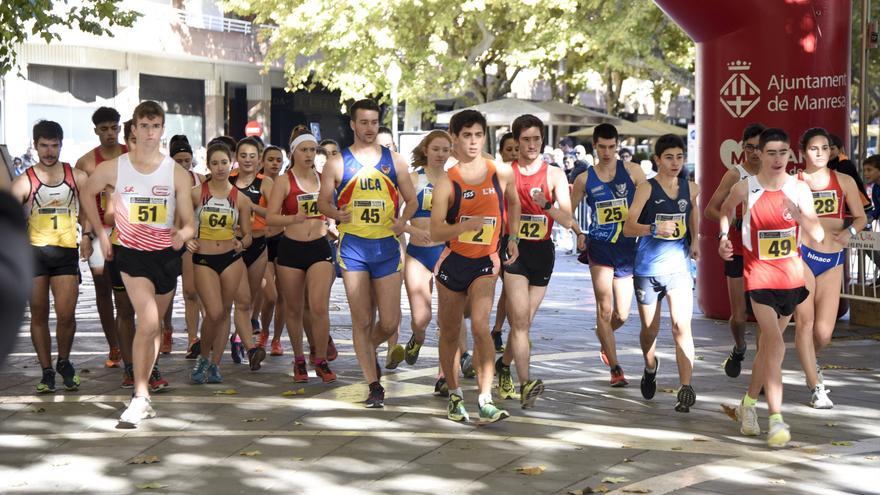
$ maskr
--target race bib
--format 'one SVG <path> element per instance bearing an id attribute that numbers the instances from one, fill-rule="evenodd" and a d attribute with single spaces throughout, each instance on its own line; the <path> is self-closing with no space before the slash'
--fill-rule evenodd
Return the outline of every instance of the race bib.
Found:
<path id="1" fill-rule="evenodd" d="M 523 214 L 520 216 L 519 231 L 519 236 L 521 239 L 536 240 L 544 239 L 548 230 L 548 218 L 544 215 L 531 215 Z"/>
<path id="2" fill-rule="evenodd" d="M 469 244 L 489 245 L 494 237 L 496 226 L 496 217 L 486 217 L 481 229 L 477 231 L 467 231 L 459 235 L 458 241 Z M 460 216 L 460 223 L 475 217 L 470 216 Z"/>
<path id="3" fill-rule="evenodd" d="M 628 206 L 625 198 L 618 198 L 616 199 L 596 202 L 596 208 L 597 218 L 599 225 L 613 224 L 623 222 L 627 219 L 628 213 Z"/>
<path id="4" fill-rule="evenodd" d="M 130 198 L 129 215 L 129 224 L 136 224 L 161 225 L 166 225 L 167 221 L 167 209 L 166 200 L 162 198 L 134 196 Z"/>
<path id="5" fill-rule="evenodd" d="M 759 259 L 764 260 L 769 260 L 782 259 L 797 256 L 797 247 L 796 228 L 792 228 L 783 230 L 763 230 L 758 232 L 758 239 Z"/>
<path id="6" fill-rule="evenodd" d="M 820 216 L 837 214 L 839 210 L 839 205 L 837 192 L 833 190 L 827 190 L 825 191 L 816 191 L 812 192 L 814 206 L 816 213 Z"/>
<path id="7" fill-rule="evenodd" d="M 202 226 L 214 230 L 223 230 L 230 229 L 234 220 L 234 212 L 229 208 L 206 206 L 201 209 L 200 220 Z"/>
<path id="8" fill-rule="evenodd" d="M 385 202 L 382 200 L 354 200 L 352 203 L 352 224 L 365 226 L 378 225 L 380 224 L 385 213 Z"/>
<path id="9" fill-rule="evenodd" d="M 75 222 L 75 218 L 69 208 L 53 208 L 38 208 L 31 217 L 31 221 L 35 229 L 39 231 L 47 231 L 51 230 L 58 231 L 66 231 L 72 229 Z"/>
<path id="10" fill-rule="evenodd" d="M 432 205 L 433 187 L 426 187 L 423 191 L 423 195 L 421 205 L 421 209 L 425 211 L 432 211 Z"/>
<path id="11" fill-rule="evenodd" d="M 687 228 L 685 220 L 687 215 L 683 214 L 656 214 L 655 219 L 655 223 L 666 221 L 670 221 L 675 222 L 675 229 L 671 236 L 666 236 L 654 235 L 655 238 L 674 240 L 683 239 L 687 232 Z"/>
<path id="12" fill-rule="evenodd" d="M 98 195 L 97 197 L 98 201 L 98 206 L 100 211 L 106 211 L 107 207 L 108 199 L 109 194 L 105 191 L 101 191 Z"/>
<path id="13" fill-rule="evenodd" d="M 320 217 L 321 215 L 318 210 L 317 203 L 318 193 L 297 194 L 297 201 L 299 210 L 305 213 L 308 218 Z"/>

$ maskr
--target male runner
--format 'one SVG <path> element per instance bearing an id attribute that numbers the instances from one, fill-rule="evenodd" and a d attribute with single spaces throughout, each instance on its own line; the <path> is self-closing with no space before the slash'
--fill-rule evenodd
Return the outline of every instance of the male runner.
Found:
<path id="1" fill-rule="evenodd" d="M 496 362 L 499 379 L 499 395 L 504 399 L 517 397 L 509 365 L 514 360 L 520 385 L 520 400 L 523 408 L 531 407 L 544 388 L 543 381 L 530 379 L 529 369 L 530 353 L 529 333 L 532 322 L 546 292 L 555 262 L 555 247 L 551 237 L 554 221 L 570 228 L 572 218 L 568 180 L 561 168 L 548 166 L 542 159 L 544 123 L 535 115 L 518 116 L 512 123 L 513 136 L 518 146 L 518 157 L 511 165 L 522 213 L 515 223 L 520 241 L 518 258 L 505 267 L 503 278 L 507 304 L 507 315 L 511 328 L 504 354 Z"/>
<path id="2" fill-rule="evenodd" d="M 103 220 L 110 191 L 101 191 L 96 198 L 101 224 L 97 226 L 85 225 L 84 234 L 91 241 L 92 253 L 88 260 L 94 283 L 97 310 L 104 334 L 110 348 L 110 352 L 105 363 L 105 367 L 118 367 L 122 358 L 116 326 L 115 327 L 113 300 L 110 281 L 104 269 L 104 258 L 94 232 L 97 228 L 109 229 L 108 223 Z M 100 144 L 82 156 L 76 163 L 76 168 L 83 171 L 88 175 L 92 174 L 97 166 L 105 161 L 113 159 L 128 151 L 126 146 L 117 142 L 120 129 L 120 115 L 115 109 L 108 107 L 100 107 L 91 115 L 95 134 L 99 137 Z"/>
<path id="3" fill-rule="evenodd" d="M 143 419 L 152 418 L 156 414 L 150 404 L 149 381 L 160 343 L 160 320 L 172 298 L 181 269 L 180 249 L 194 234 L 194 216 L 190 197 L 191 181 L 188 172 L 160 152 L 160 140 L 164 131 L 165 115 L 163 109 L 154 101 L 144 101 L 135 108 L 133 114 L 136 149 L 104 164 L 93 173 L 82 193 L 88 198 L 111 186 L 115 189 L 112 197 L 118 246 L 113 248 L 105 231 L 97 231 L 106 260 L 113 256 L 136 314 L 136 325 L 133 349 L 134 394 L 128 407 L 118 421 L 121 427 L 136 427 Z M 86 202 L 83 209 L 88 220 L 95 225 L 100 221 L 95 203 Z M 175 213 L 180 222 L 180 229 L 175 229 Z"/>
<path id="4" fill-rule="evenodd" d="M 791 151 L 787 134 L 781 129 L 770 128 L 761 133 L 758 145 L 762 161 L 758 174 L 736 184 L 721 206 L 719 255 L 726 260 L 732 260 L 733 247 L 729 237 L 729 230 L 737 204 L 743 204 L 742 236 L 744 285 L 748 303 L 760 329 L 759 344 L 747 392 L 737 410 L 743 435 L 755 436 L 761 433 L 757 418 L 756 405 L 760 389 L 764 386 L 769 415 L 767 442 L 770 447 L 784 447 L 791 438 L 789 426 L 782 419 L 782 366 L 785 350 L 783 333 L 795 310 L 808 296 L 798 244 L 801 232 L 817 242 L 823 241 L 824 232 L 815 212 L 812 195 L 808 186 L 786 172 Z"/>
<path id="5" fill-rule="evenodd" d="M 455 358 L 459 343 L 461 324 L 465 307 L 469 307 L 479 390 L 478 402 L 482 422 L 496 422 L 510 415 L 493 404 L 491 395 L 494 348 L 489 332 L 489 315 L 493 304 L 495 286 L 500 269 L 499 246 L 506 198 L 511 232 L 507 243 L 508 265 L 516 262 L 518 254 L 518 223 L 520 216 L 520 205 L 513 173 L 509 166 L 496 163 L 482 156 L 487 127 L 485 117 L 475 110 L 465 110 L 454 115 L 449 123 L 458 162 L 435 185 L 431 218 L 431 237 L 433 241 L 447 243 L 435 269 L 438 288 L 439 353 L 441 366 L 450 391 L 447 417 L 455 422 L 469 420 L 463 401 L 463 394 L 458 383 L 458 363 Z"/>
<path id="6" fill-rule="evenodd" d="M 742 218 L 741 204 L 736 207 L 736 217 L 732 219 L 731 229 L 734 234 L 730 238 L 733 248 L 733 255 L 731 261 L 724 261 L 724 271 L 726 275 L 731 317 L 728 321 L 735 343 L 733 348 L 723 364 L 725 372 L 729 377 L 738 377 L 741 371 L 741 364 L 745 356 L 747 345 L 745 338 L 746 310 L 746 301 L 743 286 L 743 264 L 741 226 Z M 726 172 L 706 207 L 704 213 L 706 218 L 717 222 L 720 218 L 720 206 L 729 194 L 732 187 L 737 183 L 758 173 L 762 161 L 758 148 L 759 135 L 766 129 L 762 124 L 752 123 L 743 130 L 742 147 L 745 161 Z"/>
<path id="7" fill-rule="evenodd" d="M 372 408 L 384 407 L 384 389 L 379 382 L 381 375 L 376 356 L 376 347 L 397 331 L 400 319 L 401 255 L 398 237 L 418 206 L 415 189 L 410 178 L 406 161 L 401 155 L 377 144 L 380 109 L 373 100 L 363 99 L 354 103 L 350 110 L 351 125 L 355 138 L 353 145 L 327 160 L 321 179 L 318 207 L 320 212 L 336 221 L 340 235 L 337 257 L 341 269 L 352 318 L 352 332 L 356 355 L 370 389 L 365 406 Z M 370 323 L 374 305 L 378 310 L 378 320 L 372 327 Z M 401 199 L 407 204 L 400 216 L 396 216 Z"/>
<path id="8" fill-rule="evenodd" d="M 622 232 L 636 188 L 647 179 L 639 164 L 624 162 L 615 158 L 618 146 L 618 132 L 612 124 L 599 124 L 593 131 L 593 148 L 597 151 L 598 162 L 576 177 L 573 185 L 572 204 L 579 204 L 585 196 L 590 209 L 590 222 L 588 232 L 584 234 L 576 222 L 572 227 L 578 237 L 578 250 L 587 252 L 597 307 L 597 334 L 600 340 L 602 361 L 611 368 L 611 387 L 622 387 L 628 384 L 617 358 L 614 332 L 623 325 L 629 315 L 633 293 L 632 278 L 636 246 L 636 239 L 624 237 Z"/>
<path id="9" fill-rule="evenodd" d="M 25 206 L 28 224 L 28 232 L 34 255 L 34 281 L 30 299 L 31 322 L 30 327 L 31 336 L 42 370 L 42 378 L 36 388 L 37 393 L 50 393 L 55 391 L 55 371 L 61 374 L 65 390 L 74 391 L 80 386 L 80 379 L 69 359 L 75 331 L 75 309 L 78 296 L 79 273 L 78 228 L 79 193 L 87 178 L 85 173 L 59 161 L 64 132 L 57 122 L 41 120 L 33 128 L 33 144 L 38 156 L 38 162 L 12 183 L 12 195 Z M 58 355 L 54 372 L 51 363 L 51 338 L 49 328 L 49 292 L 51 288 L 54 301 Z M 89 258 L 91 243 L 85 242 L 82 247 L 82 258 Z"/>

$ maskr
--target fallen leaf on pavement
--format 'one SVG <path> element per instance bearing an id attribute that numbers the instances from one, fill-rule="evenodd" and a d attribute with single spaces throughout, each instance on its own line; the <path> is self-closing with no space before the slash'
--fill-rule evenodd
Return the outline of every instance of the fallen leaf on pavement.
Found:
<path id="1" fill-rule="evenodd" d="M 702 356 L 696 356 L 695 359 L 701 361 L 705 360 L 704 359 L 704 357 Z M 645 493 L 647 492 L 642 492 Z"/>
<path id="2" fill-rule="evenodd" d="M 158 489 L 166 488 L 168 486 L 157 482 L 150 482 L 148 483 L 143 483 L 135 484 L 135 488 L 143 490 Z"/>
<path id="3" fill-rule="evenodd" d="M 628 458 L 624 458 L 621 462 L 628 463 L 634 462 L 633 459 Z"/>
<path id="4" fill-rule="evenodd" d="M 672 394 L 675 393 L 675 390 L 671 388 L 660 388 L 661 392 L 666 393 Z"/>
<path id="5" fill-rule="evenodd" d="M 837 423 L 833 422 L 828 422 L 830 423 L 825 423 L 825 426 L 828 427 L 833 427 L 837 426 Z"/>
<path id="6" fill-rule="evenodd" d="M 651 493 L 651 489 L 641 488 L 624 488 L 623 487 L 622 492 L 627 493 L 635 493 L 644 494 Z"/>
<path id="7" fill-rule="evenodd" d="M 672 447 L 671 450 L 675 451 L 679 451 L 683 450 L 683 448 L 679 446 L 675 446 L 677 447 Z"/>
<path id="8" fill-rule="evenodd" d="M 770 480 L 769 483 L 773 485 L 785 485 L 786 483 L 784 479 L 773 479 L 775 480 Z"/>
<path id="9" fill-rule="evenodd" d="M 836 446 L 849 446 L 853 445 L 853 442 L 849 441 L 833 441 L 832 440 L 831 445 Z"/>
<path id="10" fill-rule="evenodd" d="M 300 457 L 295 457 L 291 459 L 294 461 L 303 461 L 304 458 Z"/>
<path id="11" fill-rule="evenodd" d="M 290 390 L 284 391 L 281 395 L 286 397 L 291 396 L 299 395 L 303 395 L 305 394 L 305 390 L 304 388 L 300 388 L 295 390 Z"/>
<path id="12" fill-rule="evenodd" d="M 262 452 L 259 450 L 254 450 L 252 451 L 244 451 L 239 453 L 240 456 L 245 456 L 250 457 L 262 455 Z"/>
<path id="13" fill-rule="evenodd" d="M 694 437 L 692 440 L 692 441 L 697 442 L 707 442 L 710 440 L 705 438 L 699 437 Z"/>
<path id="14" fill-rule="evenodd" d="M 81 369 L 80 372 L 80 374 L 89 374 L 90 372 L 90 370 L 88 369 Z"/>
<path id="15" fill-rule="evenodd" d="M 242 422 L 248 423 L 257 422 L 262 422 L 267 420 L 267 418 L 261 417 L 257 417 L 253 418 L 247 418 L 242 420 Z"/>
<path id="16" fill-rule="evenodd" d="M 160 458 L 155 455 L 142 455 L 136 456 L 131 458 L 126 461 L 127 464 L 151 464 L 160 462 Z"/>
<path id="17" fill-rule="evenodd" d="M 300 426 L 304 424 L 303 423 L 299 421 L 294 421 L 294 425 L 296 426 Z"/>
<path id="18" fill-rule="evenodd" d="M 216 395 L 235 395 L 237 394 L 237 390 L 233 389 L 226 389 L 222 390 L 218 390 L 214 391 L 215 396 Z"/>
<path id="19" fill-rule="evenodd" d="M 722 403 L 721 407 L 723 411 L 731 420 L 736 421 L 734 422 L 739 421 L 738 417 L 737 416 L 737 411 L 736 407 L 732 407 Z"/>
<path id="20" fill-rule="evenodd" d="M 619 483 L 625 483 L 629 481 L 629 479 L 624 477 L 613 477 L 609 476 L 602 479 L 602 483 L 610 483 L 614 484 Z"/>
<path id="21" fill-rule="evenodd" d="M 868 460 L 874 461 L 875 460 L 880 460 L 880 456 L 866 456 L 865 459 Z"/>
<path id="22" fill-rule="evenodd" d="M 30 409 L 29 412 L 34 413 L 44 413 L 45 411 L 45 409 L 41 407 L 35 407 L 37 408 Z"/>
<path id="23" fill-rule="evenodd" d="M 802 449 L 802 452 L 812 454 L 816 454 L 820 453 L 819 449 L 815 448 L 806 448 Z"/>
<path id="24" fill-rule="evenodd" d="M 545 471 L 546 467 L 542 465 L 541 466 L 537 466 L 517 467 L 515 470 L 520 474 L 532 476 L 541 474 Z"/>

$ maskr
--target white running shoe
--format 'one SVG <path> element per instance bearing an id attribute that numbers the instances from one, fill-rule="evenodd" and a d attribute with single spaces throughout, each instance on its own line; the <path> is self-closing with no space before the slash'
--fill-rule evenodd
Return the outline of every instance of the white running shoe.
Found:
<path id="1" fill-rule="evenodd" d="M 821 382 L 813 389 L 810 402 L 811 407 L 818 409 L 831 409 L 834 405 L 828 396 L 824 386 Z"/>
<path id="2" fill-rule="evenodd" d="M 791 439 L 790 429 L 788 425 L 782 421 L 770 421 L 767 439 L 768 446 L 772 448 L 785 448 Z"/>
<path id="3" fill-rule="evenodd" d="M 151 406 L 150 398 L 145 397 L 133 397 L 129 405 L 119 418 L 119 422 L 121 426 L 132 428 L 136 428 L 143 419 L 155 418 L 156 414 L 155 410 Z"/>
<path id="4" fill-rule="evenodd" d="M 741 425 L 741 434 L 748 436 L 758 436 L 761 432 L 757 416 L 756 406 L 746 406 L 741 403 L 737 409 L 737 417 L 739 418 Z"/>

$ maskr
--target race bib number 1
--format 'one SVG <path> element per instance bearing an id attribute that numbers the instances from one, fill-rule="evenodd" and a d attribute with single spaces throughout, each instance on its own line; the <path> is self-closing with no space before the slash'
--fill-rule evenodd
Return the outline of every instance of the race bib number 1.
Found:
<path id="1" fill-rule="evenodd" d="M 596 210 L 598 223 L 601 225 L 611 224 L 625 222 L 628 215 L 628 206 L 625 198 L 618 198 L 616 199 L 596 202 Z"/>
<path id="2" fill-rule="evenodd" d="M 308 218 L 320 217 L 317 205 L 317 201 L 318 193 L 309 193 L 297 195 L 297 201 L 299 210 L 305 213 Z"/>
<path id="3" fill-rule="evenodd" d="M 814 207 L 816 211 L 817 215 L 834 215 L 838 213 L 839 207 L 837 192 L 833 190 L 829 190 L 827 191 L 818 191 L 812 192 Z"/>
<path id="4" fill-rule="evenodd" d="M 548 230 L 548 218 L 544 215 L 531 215 L 523 214 L 520 217 L 519 234 L 520 239 L 539 240 L 544 239 Z"/>
<path id="5" fill-rule="evenodd" d="M 459 235 L 458 240 L 463 243 L 485 245 L 489 245 L 494 236 L 496 225 L 496 217 L 486 217 L 482 227 L 479 231 L 466 231 Z M 462 216 L 459 221 L 463 222 L 474 217 L 470 216 Z"/>
<path id="6" fill-rule="evenodd" d="M 129 223 L 134 224 L 165 225 L 167 221 L 167 211 L 166 200 L 162 198 L 150 197 L 142 197 L 136 196 L 130 198 L 129 215 Z"/>
<path id="7" fill-rule="evenodd" d="M 778 230 L 758 231 L 758 237 L 759 259 L 764 260 L 769 260 L 782 259 L 797 256 L 797 247 L 796 228 L 782 230 Z"/>
<path id="8" fill-rule="evenodd" d="M 35 223 L 36 229 L 40 231 L 47 231 L 52 230 L 59 231 L 66 231 L 73 228 L 74 218 L 69 208 L 38 208 L 31 220 Z"/>
<path id="9" fill-rule="evenodd" d="M 357 225 L 379 225 L 385 212 L 385 202 L 382 200 L 354 200 L 352 203 L 352 224 Z"/>
<path id="10" fill-rule="evenodd" d="M 684 238 L 687 232 L 687 227 L 685 221 L 685 214 L 657 214 L 655 217 L 655 222 L 657 223 L 665 221 L 671 221 L 675 223 L 675 229 L 671 236 L 666 236 L 654 235 L 657 238 L 672 240 L 679 240 Z"/>

